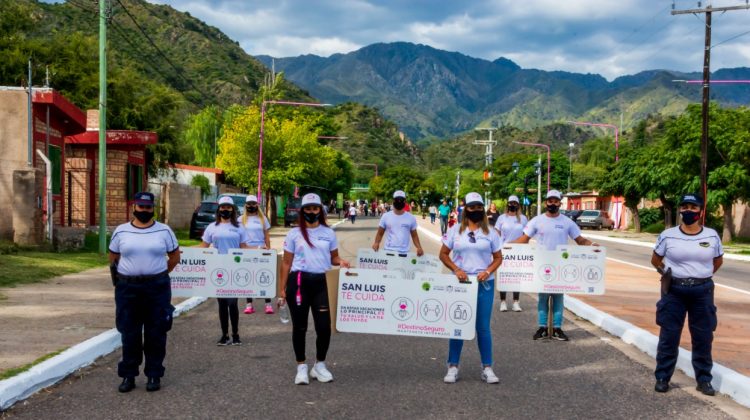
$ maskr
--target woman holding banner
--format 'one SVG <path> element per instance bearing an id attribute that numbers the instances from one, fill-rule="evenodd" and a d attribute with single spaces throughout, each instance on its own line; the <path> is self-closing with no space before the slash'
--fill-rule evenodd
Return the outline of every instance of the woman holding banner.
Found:
<path id="1" fill-rule="evenodd" d="M 333 376 L 326 366 L 325 361 L 330 342 L 331 332 L 331 321 L 327 287 L 325 273 L 335 264 L 349 269 L 349 263 L 339 257 L 337 240 L 334 232 L 327 224 L 320 197 L 313 193 L 303 196 L 299 215 L 298 226 L 289 231 L 284 243 L 284 252 L 280 276 L 281 286 L 281 294 L 280 299 L 285 300 L 290 312 L 293 328 L 292 340 L 297 364 L 297 371 L 294 384 L 309 384 L 308 367 L 306 363 L 305 344 L 309 313 L 311 309 L 316 333 L 316 362 L 309 373 L 309 376 L 321 382 L 329 382 L 333 380 Z"/>
<path id="2" fill-rule="evenodd" d="M 528 221 L 527 217 L 520 212 L 520 204 L 517 196 L 511 195 L 508 199 L 507 209 L 505 213 L 499 216 L 495 228 L 500 234 L 503 245 L 520 237 L 523 233 L 523 229 L 527 225 Z M 513 302 L 512 309 L 515 313 L 523 311 L 519 304 L 520 292 L 513 292 Z M 500 302 L 499 309 L 502 313 L 507 311 L 506 297 L 507 293 L 503 291 L 500 292 Z"/>
<path id="3" fill-rule="evenodd" d="M 481 379 L 490 384 L 497 384 L 499 380 L 492 368 L 492 341 L 490 323 L 494 294 L 494 281 L 493 274 L 502 263 L 501 240 L 496 230 L 490 227 L 484 209 L 484 203 L 481 194 L 473 192 L 466 195 L 466 204 L 461 223 L 450 229 L 444 239 L 439 258 L 457 277 L 460 282 L 468 281 L 468 276 L 475 276 L 480 285 L 478 289 L 477 302 L 476 329 L 477 341 L 482 362 Z M 444 379 L 444 383 L 455 383 L 458 379 L 458 365 L 464 340 L 451 339 L 449 343 L 448 371 Z"/>
<path id="4" fill-rule="evenodd" d="M 244 248 L 250 248 L 247 230 L 240 226 L 237 220 L 237 211 L 231 197 L 223 196 L 219 199 L 215 223 L 208 224 L 202 238 L 202 243 L 197 247 L 206 248 L 212 246 L 217 249 L 219 254 L 227 254 L 229 249 Z M 218 346 L 235 345 L 241 345 L 238 329 L 239 316 L 238 303 L 238 298 L 217 298 L 219 311 L 219 315 L 222 334 L 217 343 Z M 228 333 L 228 321 L 231 320 L 233 335 L 230 343 Z"/>
<path id="5" fill-rule="evenodd" d="M 247 232 L 249 239 L 249 244 L 251 248 L 262 249 L 270 249 L 270 238 L 269 231 L 271 227 L 269 222 L 259 207 L 256 196 L 248 195 L 245 204 L 245 211 L 241 218 L 241 223 Z M 247 298 L 247 302 L 244 314 L 251 314 L 255 313 L 253 306 L 253 298 Z M 265 314 L 274 314 L 274 310 L 270 300 L 268 297 L 265 301 Z"/>

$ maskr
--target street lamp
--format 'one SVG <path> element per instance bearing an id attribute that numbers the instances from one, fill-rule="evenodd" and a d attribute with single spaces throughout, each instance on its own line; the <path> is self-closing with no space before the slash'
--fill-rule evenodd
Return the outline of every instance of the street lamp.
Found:
<path id="1" fill-rule="evenodd" d="M 330 106 L 332 104 L 320 103 L 293 102 L 289 101 L 267 100 L 269 101 L 263 101 L 261 105 L 261 113 L 260 132 L 259 136 L 260 140 L 259 145 L 258 170 L 257 197 L 259 203 L 261 203 L 261 191 L 262 169 L 263 146 L 264 140 L 264 122 L 266 110 L 266 105 L 274 105 L 272 104 L 280 105 L 295 106 L 318 107 L 323 107 Z"/>
<path id="2" fill-rule="evenodd" d="M 588 126 L 609 128 L 614 129 L 615 139 L 615 162 L 619 161 L 619 130 L 617 126 L 612 124 L 586 122 L 568 121 L 569 124 L 577 125 L 582 126 Z"/>
<path id="3" fill-rule="evenodd" d="M 571 186 L 572 168 L 572 152 L 575 144 L 573 142 L 569 143 L 569 171 L 568 184 L 568 189 L 567 187 L 568 194 L 571 190 Z"/>
<path id="4" fill-rule="evenodd" d="M 519 164 L 519 163 L 514 161 L 511 166 L 512 166 L 513 172 L 515 174 L 517 174 L 519 170 L 520 165 Z"/>
<path id="5" fill-rule="evenodd" d="M 525 142 L 513 141 L 513 143 L 522 145 L 545 148 L 547 152 L 547 190 L 550 191 L 550 171 L 551 166 L 550 159 L 551 152 L 549 146 L 544 144 Z"/>

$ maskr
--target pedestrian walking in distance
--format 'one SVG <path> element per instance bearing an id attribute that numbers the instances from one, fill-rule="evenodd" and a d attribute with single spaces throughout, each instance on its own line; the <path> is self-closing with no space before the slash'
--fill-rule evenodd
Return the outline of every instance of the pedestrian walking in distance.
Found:
<path id="1" fill-rule="evenodd" d="M 581 236 L 581 229 L 570 219 L 560 214 L 561 194 L 558 190 L 550 190 L 546 196 L 546 212 L 535 217 L 529 222 L 523 230 L 523 234 L 510 243 L 528 243 L 532 237 L 536 238 L 538 246 L 554 251 L 558 245 L 566 245 L 569 237 L 579 245 L 599 245 Z M 553 301 L 553 328 L 552 339 L 563 341 L 569 340 L 562 328 L 564 304 L 564 294 L 557 294 L 538 293 L 538 328 L 533 336 L 534 340 L 548 338 L 547 325 L 549 313 L 548 304 L 549 295 Z"/>
<path id="2" fill-rule="evenodd" d="M 681 198 L 679 208 L 681 219 L 680 225 L 663 231 L 657 239 L 651 262 L 662 275 L 662 289 L 661 297 L 656 306 L 656 322 L 660 327 L 659 340 L 657 350 L 655 376 L 655 392 L 668 392 L 678 357 L 680 338 L 687 313 L 692 345 L 692 364 L 697 384 L 697 390 L 708 396 L 716 395 L 712 383 L 712 349 L 713 333 L 717 326 L 717 319 L 712 276 L 723 264 L 723 249 L 720 238 L 715 230 L 704 226 L 700 222 L 705 209 L 702 197 L 696 194 L 688 194 Z"/>
<path id="3" fill-rule="evenodd" d="M 484 203 L 481 194 L 473 192 L 466 195 L 464 217 L 461 223 L 450 229 L 443 241 L 439 256 L 444 265 L 454 273 L 460 282 L 467 281 L 469 275 L 475 276 L 479 283 L 477 299 L 476 332 L 482 366 L 480 378 L 488 384 L 497 384 L 499 380 L 492 368 L 493 363 L 492 340 L 490 325 L 494 295 L 494 273 L 502 263 L 501 244 L 499 235 L 495 229 L 491 228 L 485 213 Z M 455 383 L 458 379 L 460 357 L 464 341 L 451 338 L 449 342 L 448 371 L 444 378 L 444 383 Z"/>
<path id="4" fill-rule="evenodd" d="M 501 243 L 505 244 L 519 238 L 523 234 L 523 230 L 527 224 L 528 220 L 525 215 L 521 214 L 519 200 L 517 196 L 511 195 L 508 199 L 506 212 L 499 216 L 494 227 L 500 233 Z M 513 292 L 513 298 L 512 311 L 521 313 L 522 309 L 519 302 L 520 298 L 520 292 Z M 507 311 L 507 305 L 506 300 L 507 292 L 500 291 L 500 302 L 499 309 L 502 313 Z"/>
<path id="5" fill-rule="evenodd" d="M 444 199 L 438 209 L 440 219 L 441 235 L 446 235 L 448 228 L 449 216 L 451 213 L 451 208 L 448 204 L 447 200 Z"/>
<path id="6" fill-rule="evenodd" d="M 290 313 L 293 327 L 292 340 L 297 366 L 295 384 L 309 384 L 309 376 L 321 382 L 329 382 L 333 380 L 333 375 L 327 368 L 325 362 L 330 343 L 331 333 L 331 317 L 325 273 L 335 264 L 348 269 L 350 264 L 339 257 L 337 239 L 335 233 L 327 224 L 319 196 L 313 193 L 303 196 L 299 216 L 298 225 L 287 234 L 283 247 L 284 251 L 280 276 L 281 286 L 281 299 L 286 300 Z M 305 345 L 309 314 L 311 310 L 316 334 L 316 361 L 309 373 L 306 361 Z"/>
<path id="7" fill-rule="evenodd" d="M 211 246 L 217 249 L 219 254 L 227 254 L 229 249 L 250 248 L 250 240 L 246 229 L 240 225 L 237 219 L 237 210 L 231 196 L 221 196 L 218 201 L 218 206 L 216 214 L 216 222 L 209 224 L 204 232 L 201 243 L 198 247 L 207 248 Z M 220 346 L 235 345 L 242 345 L 238 328 L 239 319 L 238 298 L 217 298 L 222 335 L 216 344 Z M 230 342 L 228 333 L 230 319 L 232 327 L 232 338 Z"/>
<path id="8" fill-rule="evenodd" d="M 257 197 L 254 195 L 248 195 L 245 202 L 245 210 L 241 218 L 241 224 L 247 231 L 250 248 L 259 249 L 270 249 L 270 236 L 269 232 L 271 227 L 268 220 L 259 208 Z M 247 298 L 247 304 L 244 313 L 249 315 L 255 313 L 253 305 L 253 298 Z M 270 298 L 265 298 L 265 314 L 274 314 L 274 310 Z"/>
<path id="9" fill-rule="evenodd" d="M 417 231 L 417 222 L 415 216 L 405 210 L 406 200 L 406 194 L 400 190 L 393 193 L 393 209 L 385 214 L 381 217 L 376 235 L 372 247 L 373 251 L 378 251 L 384 235 L 385 235 L 385 243 L 384 250 L 404 254 L 408 253 L 410 248 L 410 240 L 414 242 L 418 257 L 424 254 Z"/>
<path id="10" fill-rule="evenodd" d="M 171 329 L 174 308 L 171 304 L 171 291 L 169 273 L 179 263 L 180 253 L 177 240 L 170 227 L 154 220 L 154 195 L 148 192 L 139 192 L 134 196 L 133 221 L 117 226 L 113 233 L 109 246 L 109 259 L 115 288 L 116 326 L 121 335 L 122 347 L 122 358 L 118 365 L 118 375 L 123 378 L 119 388 L 119 392 L 129 392 L 135 388 L 135 377 L 139 375 L 139 367 L 145 356 L 144 374 L 148 377 L 146 388 L 149 392 L 159 390 L 165 371 L 163 364 L 166 352 L 167 332 Z"/>

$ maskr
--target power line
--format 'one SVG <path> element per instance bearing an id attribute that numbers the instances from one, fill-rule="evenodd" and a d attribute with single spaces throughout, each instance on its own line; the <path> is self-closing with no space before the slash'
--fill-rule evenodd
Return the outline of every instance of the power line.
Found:
<path id="1" fill-rule="evenodd" d="M 750 31 L 746 31 L 734 36 L 733 36 L 718 43 L 711 46 L 711 49 L 730 41 L 738 38 L 745 35 L 750 34 Z"/>
<path id="2" fill-rule="evenodd" d="M 166 56 L 138 22 L 137 20 L 124 5 L 121 0 L 116 0 L 117 2 L 123 9 L 139 30 L 151 45 L 164 60 L 173 68 L 180 78 L 184 80 L 189 85 L 203 96 L 204 100 L 210 97 L 206 93 L 199 88 L 190 80 L 183 75 L 181 70 Z"/>

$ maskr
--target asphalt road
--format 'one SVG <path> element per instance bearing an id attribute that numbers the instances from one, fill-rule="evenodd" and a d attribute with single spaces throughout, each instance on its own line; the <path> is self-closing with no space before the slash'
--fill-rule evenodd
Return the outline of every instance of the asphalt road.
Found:
<path id="1" fill-rule="evenodd" d="M 279 323 L 277 315 L 241 315 L 240 326 L 244 347 L 218 347 L 214 345 L 220 330 L 214 299 L 176 320 L 169 337 L 165 375 L 161 392 L 145 393 L 145 377 L 137 378 L 137 389 L 125 395 L 117 392 L 116 366 L 119 351 L 102 359 L 57 386 L 34 396 L 3 414 L 12 418 L 96 419 L 101 418 L 352 418 L 545 418 L 732 418 L 718 405 L 729 404 L 724 397 L 698 398 L 692 390 L 674 389 L 665 395 L 653 392 L 652 369 L 628 357 L 607 340 L 592 334 L 580 325 L 565 321 L 572 342 L 531 341 L 536 322 L 535 300 L 524 294 L 522 298 L 523 313 L 493 313 L 495 371 L 502 381 L 496 386 L 479 381 L 480 363 L 475 341 L 464 346 L 459 383 L 449 385 L 442 383 L 448 346 L 446 340 L 362 334 L 334 334 L 327 362 L 336 380 L 325 385 L 314 381 L 308 386 L 294 386 L 295 366 L 291 342 L 291 326 Z M 375 233 L 376 219 L 358 219 L 356 225 L 344 224 L 337 229 L 342 257 L 352 258 L 358 248 L 368 246 Z M 437 253 L 438 243 L 423 237 L 426 252 Z M 312 358 L 314 337 L 312 323 L 308 337 L 308 357 Z"/>

